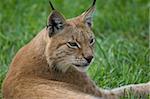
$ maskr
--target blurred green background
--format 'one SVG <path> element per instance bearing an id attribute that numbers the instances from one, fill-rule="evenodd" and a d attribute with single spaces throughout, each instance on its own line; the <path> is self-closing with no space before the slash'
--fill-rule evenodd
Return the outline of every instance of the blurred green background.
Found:
<path id="1" fill-rule="evenodd" d="M 94 25 L 93 29 L 95 33 L 96 37 L 96 47 L 95 60 L 91 66 L 88 72 L 97 85 L 103 88 L 112 88 L 132 83 L 140 83 L 150 81 L 150 69 L 149 58 L 150 54 L 149 43 L 149 23 L 148 16 L 150 4 L 147 0 L 98 0 L 96 5 L 97 9 L 94 18 Z M 46 26 L 46 21 L 48 16 L 50 12 L 50 8 L 48 0 L 0 0 L 0 90 L 1 88 L 1 84 L 3 80 L 8 69 L 8 67 L 12 59 L 15 54 L 21 47 L 27 43 L 41 30 Z M 92 2 L 92 0 L 51 0 L 56 8 L 66 16 L 66 18 L 71 18 L 81 14 L 84 11 L 88 9 Z"/>

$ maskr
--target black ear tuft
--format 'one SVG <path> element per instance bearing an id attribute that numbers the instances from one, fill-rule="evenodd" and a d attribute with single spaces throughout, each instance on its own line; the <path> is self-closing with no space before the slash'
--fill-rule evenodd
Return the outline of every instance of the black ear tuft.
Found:
<path id="1" fill-rule="evenodd" d="M 93 0 L 93 2 L 92 6 L 95 6 L 96 2 L 96 0 Z"/>
<path id="2" fill-rule="evenodd" d="M 51 6 L 52 10 L 56 10 L 55 9 L 52 4 L 50 0 L 49 2 L 50 6 Z"/>

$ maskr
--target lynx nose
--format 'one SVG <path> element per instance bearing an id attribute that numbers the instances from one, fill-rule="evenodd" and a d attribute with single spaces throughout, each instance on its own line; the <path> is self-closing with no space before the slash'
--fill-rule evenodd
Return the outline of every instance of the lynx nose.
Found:
<path id="1" fill-rule="evenodd" d="M 85 58 L 89 64 L 92 60 L 93 58 L 93 56 L 92 55 L 90 56 L 85 57 Z"/>

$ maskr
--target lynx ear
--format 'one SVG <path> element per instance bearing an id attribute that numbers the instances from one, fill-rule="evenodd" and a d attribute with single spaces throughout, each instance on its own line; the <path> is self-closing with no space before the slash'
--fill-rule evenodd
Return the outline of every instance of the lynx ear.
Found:
<path id="1" fill-rule="evenodd" d="M 91 7 L 86 11 L 82 14 L 83 18 L 83 22 L 85 22 L 85 23 L 88 27 L 92 27 L 93 23 L 93 15 L 96 9 L 95 10 L 95 6 L 96 0 L 93 0 L 93 3 Z"/>
<path id="2" fill-rule="evenodd" d="M 48 23 L 47 27 L 48 31 L 50 37 L 54 35 L 64 29 L 65 24 L 66 22 L 64 17 L 62 17 L 64 16 L 60 14 L 62 13 L 60 13 L 54 9 L 53 4 L 52 6 L 51 2 L 49 2 L 51 7 L 53 11 L 52 12 L 48 18 Z"/>

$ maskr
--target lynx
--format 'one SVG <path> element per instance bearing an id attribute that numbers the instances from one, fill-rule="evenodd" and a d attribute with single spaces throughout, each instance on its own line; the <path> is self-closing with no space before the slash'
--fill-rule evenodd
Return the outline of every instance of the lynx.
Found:
<path id="1" fill-rule="evenodd" d="M 92 21 L 92 16 L 95 10 L 95 6 L 96 0 L 94 0 L 92 6 L 82 14 L 74 18 L 70 19 L 66 19 L 60 12 L 56 10 L 50 2 L 52 8 L 52 12 L 48 18 L 47 25 L 42 31 L 27 44 L 20 49 L 13 59 L 10 65 L 8 72 L 4 81 L 2 90 L 4 99 L 117 99 L 122 96 L 126 96 L 126 91 L 132 91 L 134 95 L 146 94 L 150 94 L 150 83 L 146 83 L 134 85 L 130 85 L 110 90 L 101 89 L 96 86 L 86 73 L 87 68 L 88 69 L 89 65 L 93 59 L 94 55 L 93 49 L 95 42 L 95 38 L 92 29 L 93 24 Z"/>

